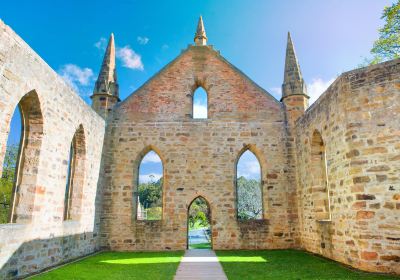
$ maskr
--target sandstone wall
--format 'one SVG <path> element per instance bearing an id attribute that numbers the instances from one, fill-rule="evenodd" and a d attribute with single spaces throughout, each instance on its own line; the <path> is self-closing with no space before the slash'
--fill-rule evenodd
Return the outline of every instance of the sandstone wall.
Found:
<path id="1" fill-rule="evenodd" d="M 342 74 L 296 124 L 297 162 L 297 171 L 301 245 L 308 250 L 364 270 L 400 273 L 400 137 L 400 124 L 399 120 L 400 106 L 400 59 Z M 317 221 L 316 205 L 313 196 L 319 187 L 312 183 L 315 175 L 311 162 L 311 138 L 315 129 L 321 133 L 326 149 L 327 177 L 330 196 L 331 220 Z"/>
<path id="2" fill-rule="evenodd" d="M 98 247 L 98 231 L 99 220 L 94 207 L 99 203 L 96 192 L 102 151 L 105 122 L 75 93 L 65 83 L 40 57 L 7 26 L 0 20 L 0 166 L 2 166 L 10 124 L 10 120 L 17 105 L 24 96 L 28 96 L 24 106 L 29 106 L 37 101 L 36 111 L 25 116 L 31 128 L 28 146 L 33 149 L 26 151 L 21 190 L 20 202 L 17 211 L 17 223 L 0 225 L 0 279 L 23 276 L 95 251 Z M 82 193 L 79 194 L 80 204 L 80 219 L 72 221 L 63 221 L 63 209 L 70 144 L 74 134 L 80 125 L 83 126 L 86 152 Z"/>
<path id="3" fill-rule="evenodd" d="M 288 178 L 291 172 L 287 167 L 286 135 L 284 113 L 282 105 L 231 65 L 209 46 L 190 46 L 183 54 L 118 106 L 109 121 L 106 137 L 104 156 L 104 199 L 102 219 L 102 247 L 114 250 L 181 250 L 187 247 L 187 208 L 195 197 L 202 196 L 210 203 L 212 220 L 212 244 L 214 249 L 252 249 L 293 247 L 296 243 L 295 228 L 292 218 L 288 192 L 289 186 Z M 264 213 L 264 220 L 243 222 L 236 219 L 236 163 L 240 154 L 248 148 L 254 152 L 261 164 Z M 163 197 L 163 216 L 161 221 L 136 221 L 136 205 L 134 197 L 137 187 L 138 168 L 142 158 L 151 148 L 158 153 L 163 162 L 164 172 Z M 192 94 L 199 85 L 208 92 L 208 120 L 192 120 Z"/>

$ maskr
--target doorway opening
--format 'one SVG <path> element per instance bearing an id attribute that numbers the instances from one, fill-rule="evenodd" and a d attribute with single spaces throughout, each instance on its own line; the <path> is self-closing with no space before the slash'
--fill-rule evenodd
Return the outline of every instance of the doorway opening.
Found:
<path id="1" fill-rule="evenodd" d="M 187 249 L 212 249 L 211 218 L 211 213 L 209 205 L 207 201 L 202 197 L 198 197 L 193 200 L 189 206 L 188 211 L 188 218 Z"/>

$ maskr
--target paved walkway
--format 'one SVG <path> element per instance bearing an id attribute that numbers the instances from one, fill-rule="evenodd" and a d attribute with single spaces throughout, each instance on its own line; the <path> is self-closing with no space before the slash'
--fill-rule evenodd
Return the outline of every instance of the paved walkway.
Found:
<path id="1" fill-rule="evenodd" d="M 210 279 L 215 280 L 228 280 L 220 264 L 214 251 L 205 249 L 191 249 L 186 251 L 185 255 L 184 255 L 180 264 L 179 264 L 177 272 L 174 279 L 177 280 L 206 280 Z"/>

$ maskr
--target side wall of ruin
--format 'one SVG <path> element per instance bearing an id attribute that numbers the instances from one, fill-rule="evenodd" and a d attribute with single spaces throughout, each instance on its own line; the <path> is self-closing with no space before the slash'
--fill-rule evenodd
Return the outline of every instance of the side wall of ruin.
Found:
<path id="1" fill-rule="evenodd" d="M 7 26 L 0 20 L 0 174 L 3 164 L 11 118 L 18 104 L 23 106 L 25 127 L 29 128 L 27 135 L 26 147 L 20 161 L 19 188 L 18 205 L 15 210 L 16 223 L 0 224 L 0 279 L 21 277 L 93 252 L 98 248 L 99 219 L 95 211 L 99 206 L 97 188 L 104 134 L 104 122 L 32 49 Z M 84 164 L 79 180 L 80 191 L 75 193 L 73 205 L 75 220 L 63 221 L 64 199 L 67 179 L 69 152 L 72 139 L 79 127 L 83 133 L 78 140 L 85 159 L 79 162 Z"/>
<path id="2" fill-rule="evenodd" d="M 308 111 L 296 123 L 298 199 L 301 244 L 304 249 L 364 270 L 400 273 L 400 121 L 400 59 L 345 73 L 339 77 Z M 316 199 L 325 187 L 317 184 L 318 170 L 313 168 L 311 152 L 312 137 L 315 130 L 321 134 L 326 154 L 326 181 L 329 194 L 331 220 L 317 220 L 322 203 Z"/>

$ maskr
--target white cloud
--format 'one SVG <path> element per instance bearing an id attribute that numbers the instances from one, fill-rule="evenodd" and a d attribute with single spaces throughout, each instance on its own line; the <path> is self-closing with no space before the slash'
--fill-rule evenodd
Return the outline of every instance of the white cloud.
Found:
<path id="1" fill-rule="evenodd" d="M 207 118 L 207 106 L 203 104 L 197 103 L 196 102 L 193 106 L 193 118 Z"/>
<path id="2" fill-rule="evenodd" d="M 61 77 L 78 93 L 82 96 L 88 96 L 92 93 L 89 87 L 94 78 L 94 74 L 92 69 L 88 68 L 81 68 L 74 64 L 67 64 L 62 66 L 58 72 Z"/>
<path id="3" fill-rule="evenodd" d="M 74 64 L 66 64 L 61 67 L 60 71 L 59 71 L 61 76 L 68 81 L 70 81 L 83 85 L 88 85 L 91 81 L 94 75 L 92 69 L 88 68 L 81 68 L 78 66 Z"/>
<path id="4" fill-rule="evenodd" d="M 246 178 L 250 178 L 254 179 L 259 177 L 261 170 L 260 171 L 260 166 L 258 160 L 254 159 L 256 160 L 248 160 L 242 163 L 240 166 L 238 164 L 238 177 L 240 177 L 242 176 Z"/>
<path id="5" fill-rule="evenodd" d="M 143 159 L 142 159 L 141 163 L 161 163 L 161 160 L 157 154 L 153 151 L 152 151 L 148 153 L 147 153 Z"/>
<path id="6" fill-rule="evenodd" d="M 237 167 L 238 176 L 240 177 L 242 176 L 248 179 L 259 179 L 261 174 L 261 171 L 259 162 L 257 158 L 251 151 L 247 150 L 242 155 L 239 160 Z"/>
<path id="7" fill-rule="evenodd" d="M 155 173 L 152 173 L 148 174 L 140 174 L 139 177 L 139 183 L 140 183 L 157 182 L 162 176 L 162 174 Z"/>
<path id="8" fill-rule="evenodd" d="M 139 43 L 139 44 L 144 45 L 145 45 L 149 42 L 149 38 L 147 37 L 143 37 L 139 36 L 138 35 L 137 40 Z"/>
<path id="9" fill-rule="evenodd" d="M 310 95 L 309 103 L 310 105 L 315 102 L 322 93 L 333 83 L 335 79 L 333 78 L 327 81 L 325 81 L 320 78 L 316 78 L 312 79 L 312 82 L 307 85 L 308 93 L 309 97 Z"/>
<path id="10" fill-rule="evenodd" d="M 280 100 L 282 94 L 282 90 L 281 87 L 272 87 L 271 89 L 270 87 L 271 94 L 276 98 L 279 100 Z"/>
<path id="11" fill-rule="evenodd" d="M 161 50 L 166 50 L 170 47 L 169 46 L 168 44 L 163 44 L 161 48 L 163 49 Z"/>
<path id="12" fill-rule="evenodd" d="M 97 41 L 94 45 L 97 49 L 101 50 L 105 50 L 107 45 L 107 39 L 103 37 L 101 37 L 98 42 Z"/>
<path id="13" fill-rule="evenodd" d="M 141 56 L 138 54 L 132 49 L 131 49 L 129 45 L 128 45 L 121 48 L 117 48 L 116 56 L 122 61 L 124 67 L 131 69 L 143 70 L 144 66 L 141 59 Z"/>
<path id="14" fill-rule="evenodd" d="M 259 174 L 260 172 L 260 166 L 258 160 L 251 160 L 253 161 L 249 161 L 245 162 L 245 165 L 250 174 Z"/>

